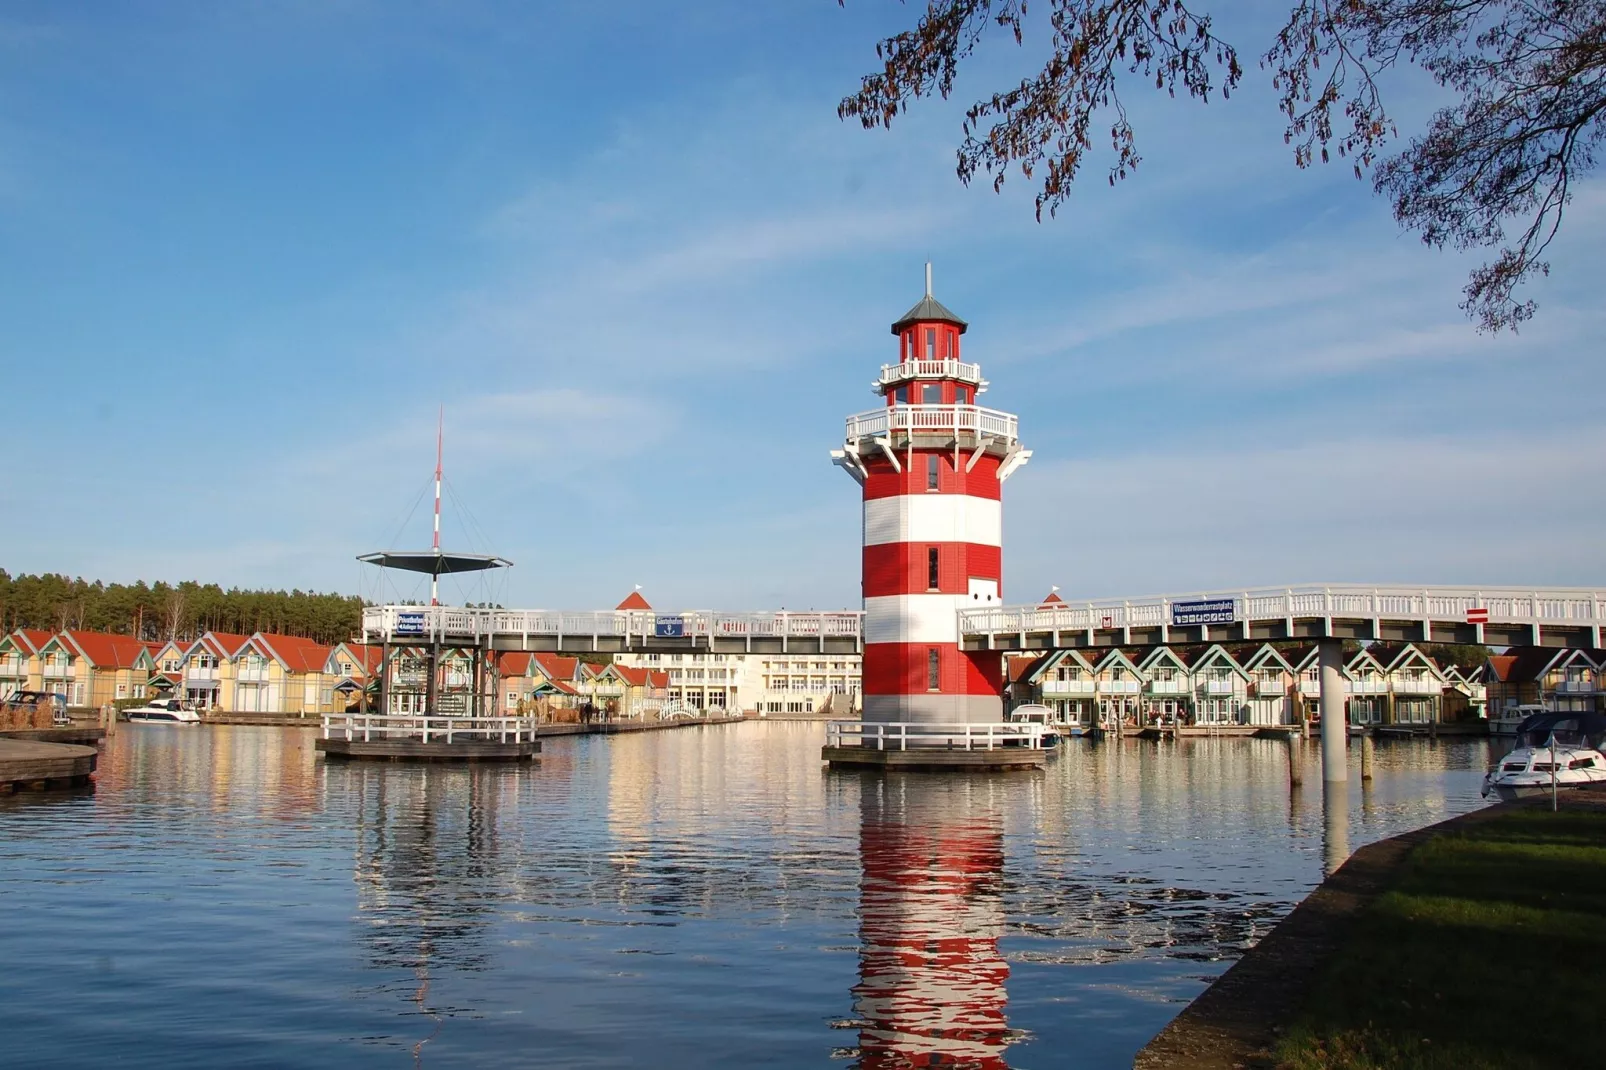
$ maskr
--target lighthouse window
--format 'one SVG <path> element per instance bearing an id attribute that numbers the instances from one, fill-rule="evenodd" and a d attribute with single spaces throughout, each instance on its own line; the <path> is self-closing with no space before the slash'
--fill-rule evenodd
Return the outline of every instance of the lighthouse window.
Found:
<path id="1" fill-rule="evenodd" d="M 926 359 L 931 360 L 936 359 L 936 330 L 933 328 L 926 328 Z"/>
<path id="2" fill-rule="evenodd" d="M 962 386 L 956 387 L 956 403 L 960 405 L 966 405 L 970 404 L 969 388 Z"/>
<path id="3" fill-rule="evenodd" d="M 931 546 L 928 550 L 928 588 L 934 590 L 939 588 L 940 573 L 939 566 L 939 549 Z"/>
<path id="4" fill-rule="evenodd" d="M 922 404 L 941 404 L 941 384 L 937 383 L 926 383 L 921 385 L 921 400 Z"/>
<path id="5" fill-rule="evenodd" d="M 939 490 L 939 457 L 934 454 L 927 454 L 926 490 Z"/>
<path id="6" fill-rule="evenodd" d="M 897 387 L 894 392 L 894 402 L 897 404 L 906 404 L 908 401 L 908 388 L 906 385 Z"/>
<path id="7" fill-rule="evenodd" d="M 928 648 L 928 690 L 933 691 L 940 690 L 940 652 L 938 648 Z"/>

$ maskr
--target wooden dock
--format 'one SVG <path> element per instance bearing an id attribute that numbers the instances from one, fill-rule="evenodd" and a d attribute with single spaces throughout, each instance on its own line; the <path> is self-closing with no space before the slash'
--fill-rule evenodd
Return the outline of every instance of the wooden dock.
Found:
<path id="1" fill-rule="evenodd" d="M 533 760 L 542 748 L 539 740 L 528 740 L 503 742 L 481 740 L 425 741 L 410 739 L 376 739 L 372 740 L 320 738 L 314 742 L 315 750 L 324 754 L 328 759 L 429 762 L 512 762 Z"/>
<path id="2" fill-rule="evenodd" d="M 96 766 L 98 751 L 94 746 L 0 737 L 0 795 L 26 790 L 54 790 L 86 786 Z"/>
<path id="3" fill-rule="evenodd" d="M 834 767 L 850 767 L 892 769 L 916 771 L 966 771 L 1042 769 L 1051 751 L 1044 748 L 1022 747 L 997 747 L 966 750 L 924 746 L 905 749 L 882 749 L 874 747 L 828 745 L 822 749 L 822 759 Z"/>

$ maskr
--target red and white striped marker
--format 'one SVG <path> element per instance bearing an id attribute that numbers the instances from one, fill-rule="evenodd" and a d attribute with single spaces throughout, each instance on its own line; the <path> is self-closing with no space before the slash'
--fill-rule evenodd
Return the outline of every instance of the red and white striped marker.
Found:
<path id="1" fill-rule="evenodd" d="M 1466 611 L 1466 622 L 1470 624 L 1488 624 L 1489 612 L 1487 608 L 1471 608 Z"/>

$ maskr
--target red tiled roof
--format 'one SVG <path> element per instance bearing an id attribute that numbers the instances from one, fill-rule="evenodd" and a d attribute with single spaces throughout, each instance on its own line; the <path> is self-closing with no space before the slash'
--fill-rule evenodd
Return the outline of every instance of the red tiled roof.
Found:
<path id="1" fill-rule="evenodd" d="M 507 652 L 500 655 L 497 661 L 497 671 L 504 678 L 520 677 L 528 675 L 529 668 L 534 656 L 527 652 Z"/>
<path id="2" fill-rule="evenodd" d="M 574 679 L 579 662 L 577 658 L 547 653 L 536 653 L 531 656 L 544 674 L 555 682 L 559 680 L 570 681 Z"/>
<path id="3" fill-rule="evenodd" d="M 145 645 L 129 636 L 87 631 L 70 630 L 60 634 L 59 638 L 78 651 L 96 668 L 132 668 L 145 652 Z"/>
<path id="4" fill-rule="evenodd" d="M 669 674 L 667 670 L 650 670 L 648 674 L 648 687 L 656 689 L 664 689 L 668 687 L 669 681 Z"/>
<path id="5" fill-rule="evenodd" d="M 210 652 L 222 657 L 233 657 L 250 641 L 250 637 L 233 633 L 213 632 L 208 631 L 191 646 L 191 650 L 197 644 L 204 645 Z"/>
<path id="6" fill-rule="evenodd" d="M 651 610 L 652 607 L 641 594 L 639 590 L 632 593 L 616 606 L 616 610 Z"/>
<path id="7" fill-rule="evenodd" d="M 1005 671 L 1006 679 L 1011 683 L 1017 682 L 1040 663 L 1053 655 L 1028 655 L 1026 656 L 1011 656 L 1006 658 Z"/>
<path id="8" fill-rule="evenodd" d="M 328 661 L 332 648 L 310 639 L 271 633 L 258 633 L 253 638 L 285 664 L 291 673 L 321 673 Z"/>
<path id="9" fill-rule="evenodd" d="M 1056 591 L 1052 591 L 1041 601 L 1041 606 L 1047 606 L 1061 604 L 1065 604 Z"/>
<path id="10" fill-rule="evenodd" d="M 12 634 L 26 647 L 33 653 L 37 653 L 51 639 L 51 634 L 48 630 L 34 629 L 20 629 Z"/>

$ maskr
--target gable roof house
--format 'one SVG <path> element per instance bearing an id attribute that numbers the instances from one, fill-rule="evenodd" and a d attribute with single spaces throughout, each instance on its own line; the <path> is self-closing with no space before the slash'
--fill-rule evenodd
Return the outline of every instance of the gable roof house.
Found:
<path id="1" fill-rule="evenodd" d="M 19 629 L 0 638 L 0 699 L 24 690 L 42 690 L 39 650 L 51 639 L 50 632 L 34 629 Z"/>
<path id="2" fill-rule="evenodd" d="M 65 655 L 67 676 L 58 678 L 69 682 L 68 705 L 95 708 L 117 700 L 143 699 L 153 662 L 144 644 L 130 636 L 79 630 L 67 630 L 58 634 L 40 649 L 47 665 L 61 665 Z"/>

